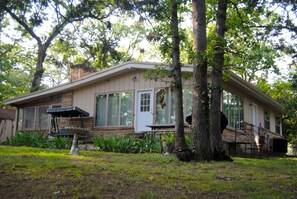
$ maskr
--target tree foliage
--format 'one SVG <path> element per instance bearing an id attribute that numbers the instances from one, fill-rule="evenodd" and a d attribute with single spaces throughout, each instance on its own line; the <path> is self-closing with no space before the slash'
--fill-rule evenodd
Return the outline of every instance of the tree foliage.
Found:
<path id="1" fill-rule="evenodd" d="M 30 67 L 23 68 L 19 65 L 24 64 L 30 66 L 35 56 L 27 52 L 20 46 L 16 44 L 12 44 L 0 43 L 0 81 L 1 79 L 0 86 L 0 108 L 5 106 L 3 102 L 8 99 L 17 96 L 26 94 L 30 89 L 30 85 L 27 80 L 32 76 L 31 69 Z"/>
<path id="2" fill-rule="evenodd" d="M 32 81 L 31 92 L 38 90 L 43 76 L 44 70 L 43 64 L 47 55 L 46 53 L 55 38 L 70 24 L 83 21 L 88 18 L 101 21 L 108 17 L 117 6 L 117 2 L 101 1 L 56 1 L 52 0 L 36 1 L 32 0 L 22 1 L 17 1 L 15 0 L 11 1 L 3 0 L 1 3 L 1 15 L 8 14 L 17 24 L 16 31 L 20 32 L 23 36 L 28 36 L 34 39 L 38 46 L 36 65 L 33 79 Z M 47 30 L 43 33 L 40 33 L 41 30 Z"/>

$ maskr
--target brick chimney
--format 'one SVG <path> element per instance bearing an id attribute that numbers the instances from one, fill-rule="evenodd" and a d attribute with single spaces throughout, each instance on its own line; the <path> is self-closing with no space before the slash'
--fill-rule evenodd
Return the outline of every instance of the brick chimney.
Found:
<path id="1" fill-rule="evenodd" d="M 91 66 L 86 62 L 84 62 L 80 64 L 71 65 L 70 68 L 70 76 L 71 74 L 70 80 L 71 82 L 78 79 L 82 78 L 93 73 L 97 72 L 96 68 L 95 68 Z"/>

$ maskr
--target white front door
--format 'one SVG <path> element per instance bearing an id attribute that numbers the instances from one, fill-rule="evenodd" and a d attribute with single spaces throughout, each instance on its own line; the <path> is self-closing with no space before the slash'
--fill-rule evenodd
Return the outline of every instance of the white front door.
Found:
<path id="1" fill-rule="evenodd" d="M 135 131 L 137 132 L 148 131 L 152 129 L 146 126 L 147 125 L 152 125 L 153 123 L 153 91 L 151 90 L 147 90 L 143 91 L 137 91 L 136 100 L 136 106 L 135 113 L 136 117 L 135 126 Z"/>

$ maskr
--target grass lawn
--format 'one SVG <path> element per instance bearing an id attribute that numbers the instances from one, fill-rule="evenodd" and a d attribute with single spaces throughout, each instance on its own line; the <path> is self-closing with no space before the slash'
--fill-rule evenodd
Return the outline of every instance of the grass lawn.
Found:
<path id="1" fill-rule="evenodd" d="M 187 163 L 179 162 L 174 155 L 166 156 L 159 154 L 128 154 L 87 151 L 80 150 L 80 156 L 68 156 L 69 150 L 59 150 L 22 147 L 0 146 L 0 198 L 126 198 L 262 198 L 297 198 L 297 158 L 276 158 L 262 159 L 234 158 L 234 162 L 205 162 L 199 163 L 193 162 Z"/>

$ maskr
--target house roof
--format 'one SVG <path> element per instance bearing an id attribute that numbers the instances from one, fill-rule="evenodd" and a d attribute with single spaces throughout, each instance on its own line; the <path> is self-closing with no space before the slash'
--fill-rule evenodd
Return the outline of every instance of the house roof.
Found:
<path id="1" fill-rule="evenodd" d="M 14 120 L 15 118 L 16 110 L 12 109 L 6 109 L 0 108 L 0 119 L 5 119 Z"/>
<path id="2" fill-rule="evenodd" d="M 129 61 L 131 62 L 126 62 L 107 69 L 102 71 L 97 72 L 77 80 L 64 84 L 54 87 L 38 91 L 18 97 L 11 99 L 5 101 L 5 104 L 15 106 L 34 100 L 58 94 L 75 89 L 91 84 L 100 80 L 114 76 L 130 70 L 134 70 L 136 69 L 141 70 L 154 69 L 156 65 L 160 65 L 160 63 L 146 62 L 141 62 Z M 257 99 L 271 106 L 277 110 L 282 112 L 283 107 L 278 102 L 274 100 L 268 95 L 262 92 L 251 84 L 247 82 L 230 71 L 227 71 L 230 75 L 229 81 L 245 89 L 249 93 L 257 97 Z M 188 65 L 182 67 L 182 72 L 193 72 L 193 67 Z"/>

